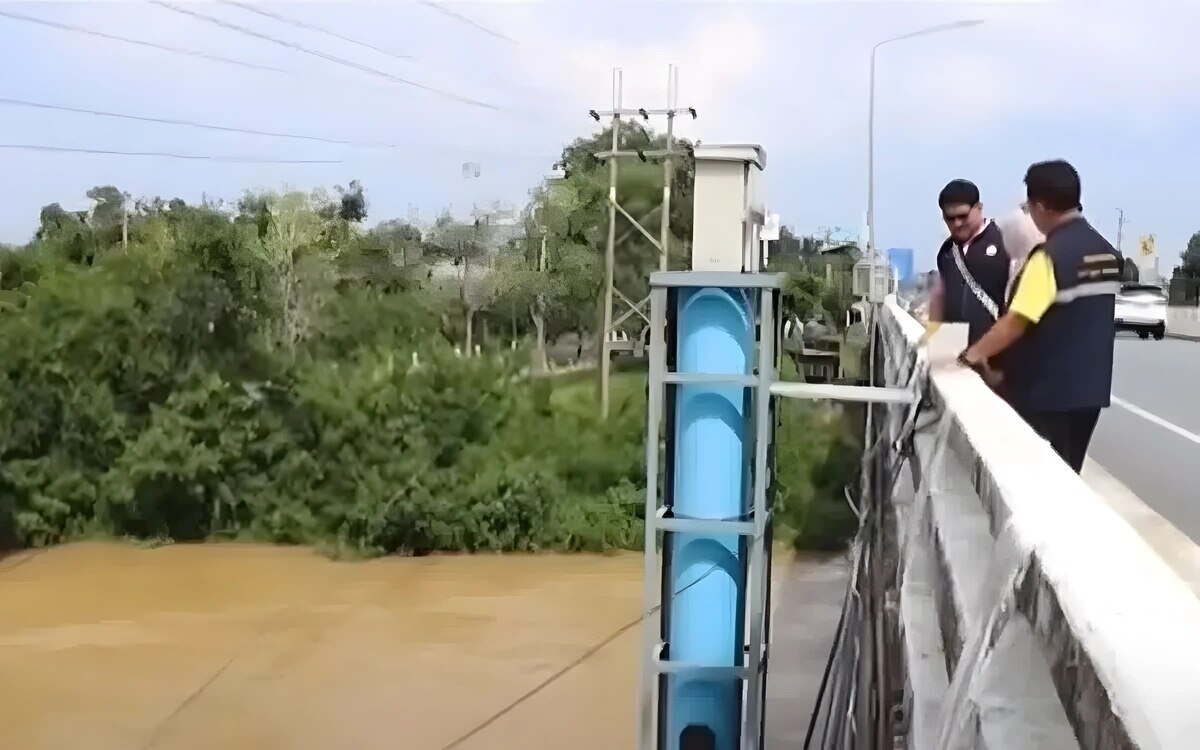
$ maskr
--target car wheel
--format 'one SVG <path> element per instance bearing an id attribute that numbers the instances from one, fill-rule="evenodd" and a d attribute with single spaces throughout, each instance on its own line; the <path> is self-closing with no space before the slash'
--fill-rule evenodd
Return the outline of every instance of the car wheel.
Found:
<path id="1" fill-rule="evenodd" d="M 1150 335 L 1149 331 L 1140 330 L 1137 332 L 1140 339 L 1144 340 L 1148 340 Z"/>
<path id="2" fill-rule="evenodd" d="M 1159 329 L 1153 332 L 1153 338 L 1156 340 L 1163 340 L 1165 336 L 1165 329 Z"/>

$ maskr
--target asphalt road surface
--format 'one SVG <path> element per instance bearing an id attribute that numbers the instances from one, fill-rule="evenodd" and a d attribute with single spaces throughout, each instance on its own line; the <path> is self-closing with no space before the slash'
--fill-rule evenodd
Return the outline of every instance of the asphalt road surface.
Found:
<path id="1" fill-rule="evenodd" d="M 1113 381 L 1113 405 L 1102 414 L 1093 440 L 1089 456 L 1193 540 L 1200 543 L 1200 342 L 1172 339 L 1143 341 L 1132 335 L 1122 334 L 1116 339 Z"/>

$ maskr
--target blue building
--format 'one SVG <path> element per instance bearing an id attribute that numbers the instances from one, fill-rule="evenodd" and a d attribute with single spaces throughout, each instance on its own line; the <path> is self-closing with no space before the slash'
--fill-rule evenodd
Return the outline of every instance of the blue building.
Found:
<path id="1" fill-rule="evenodd" d="M 889 248 L 886 253 L 889 264 L 896 272 L 899 281 L 903 282 L 911 278 L 914 273 L 914 251 L 910 248 Z"/>

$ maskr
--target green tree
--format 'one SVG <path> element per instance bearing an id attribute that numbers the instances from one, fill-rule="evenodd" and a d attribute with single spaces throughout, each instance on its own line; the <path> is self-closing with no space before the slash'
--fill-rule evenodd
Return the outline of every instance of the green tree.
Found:
<path id="1" fill-rule="evenodd" d="M 1200 232 L 1197 232 L 1192 235 L 1187 244 L 1186 248 L 1181 254 L 1181 264 L 1174 269 L 1174 277 L 1193 278 L 1200 278 Z"/>
<path id="2" fill-rule="evenodd" d="M 423 258 L 423 249 L 421 233 L 418 229 L 401 220 L 393 219 L 381 223 L 337 254 L 337 264 L 342 280 L 377 287 L 386 291 L 394 290 L 414 284 Z"/>
<path id="3" fill-rule="evenodd" d="M 121 225 L 125 208 L 126 197 L 117 187 L 109 185 L 95 187 L 87 191 L 87 196 L 93 203 L 90 222 L 91 226 L 98 231 L 106 231 L 116 229 Z"/>
<path id="4" fill-rule="evenodd" d="M 538 367 L 548 343 L 564 331 L 595 332 L 607 218 L 607 170 L 589 155 L 608 146 L 602 135 L 576 141 L 563 152 L 568 176 L 541 191 L 524 217 L 523 235 L 500 242 L 494 226 L 442 217 L 426 236 L 397 219 L 366 229 L 367 197 L 359 182 L 331 190 L 247 193 L 236 204 L 143 197 L 128 214 L 128 248 L 119 252 L 128 199 L 112 186 L 94 188 L 91 216 L 47 205 L 29 246 L 0 249 L 0 536 L 0 546 L 47 544 L 85 534 L 192 539 L 223 537 L 315 545 L 358 554 L 477 549 L 501 550 L 638 548 L 641 542 L 645 376 L 624 372 L 614 379 L 612 415 L 601 424 L 580 378 L 526 378 L 523 360 L 505 350 L 478 357 L 456 357 L 455 345 L 473 346 L 475 321 L 510 320 L 513 342 L 532 335 Z M 792 459 L 780 462 L 781 512 L 795 531 L 835 539 L 824 520 L 844 505 L 836 490 L 847 481 L 827 425 L 807 409 L 786 417 L 803 441 Z M 654 232 L 663 169 L 649 160 L 622 165 L 618 196 Z M 623 221 L 617 238 L 619 282 L 634 297 L 658 258 L 652 243 Z M 690 232 L 690 157 L 676 163 L 669 248 L 676 268 Z M 817 278 L 805 274 L 803 243 L 791 262 L 787 304 L 803 313 L 833 304 Z M 645 152 L 662 146 L 662 136 L 631 123 L 620 145 Z"/>
<path id="5" fill-rule="evenodd" d="M 339 185 L 334 188 L 339 195 L 338 216 L 342 221 L 352 223 L 361 223 L 367 218 L 368 204 L 362 184 L 357 180 L 351 180 L 347 188 L 343 188 Z"/>
<path id="6" fill-rule="evenodd" d="M 322 240 L 325 227 L 320 213 L 325 201 L 320 193 L 309 194 L 295 191 L 281 194 L 268 193 L 248 200 L 250 204 L 265 207 L 267 219 L 266 231 L 259 243 L 248 243 L 246 262 L 249 273 L 254 275 L 258 292 L 269 307 L 269 319 L 272 323 L 267 330 L 269 346 L 293 355 L 297 347 L 312 331 L 321 307 L 331 294 L 336 279 L 329 264 L 333 255 Z"/>
<path id="7" fill-rule="evenodd" d="M 463 321 L 465 352 L 471 353 L 474 343 L 474 315 L 488 304 L 492 290 L 487 268 L 490 228 L 478 219 L 469 224 L 456 221 L 448 212 L 442 214 L 431 229 L 426 242 L 426 249 L 433 260 L 437 261 L 435 268 L 431 269 L 431 290 L 435 295 L 443 298 L 449 293 L 455 301 Z"/>

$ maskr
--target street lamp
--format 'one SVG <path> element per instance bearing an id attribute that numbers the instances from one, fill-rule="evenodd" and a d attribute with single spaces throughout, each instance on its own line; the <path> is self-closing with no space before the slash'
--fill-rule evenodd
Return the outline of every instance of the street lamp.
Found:
<path id="1" fill-rule="evenodd" d="M 971 19 L 932 26 L 880 41 L 872 48 L 870 62 L 868 140 L 868 185 L 867 208 L 867 235 L 866 242 L 869 261 L 869 275 L 868 302 L 875 302 L 875 281 L 876 251 L 874 239 L 874 130 L 876 61 L 878 49 L 884 45 L 921 36 L 976 26 L 985 22 L 980 19 Z"/>
<path id="2" fill-rule="evenodd" d="M 875 100 L 876 59 L 879 48 L 886 44 L 926 35 L 976 26 L 984 22 L 980 19 L 972 19 L 931 26 L 877 42 L 872 48 L 870 62 L 868 139 L 868 166 L 867 231 L 868 275 L 867 300 L 868 304 L 876 302 L 876 250 L 874 238 L 874 127 Z M 873 335 L 869 340 L 869 362 L 868 383 L 873 386 L 875 382 L 875 343 Z M 865 439 L 872 440 L 873 411 L 872 404 L 867 404 Z M 874 309 L 872 319 L 874 321 Z"/>

